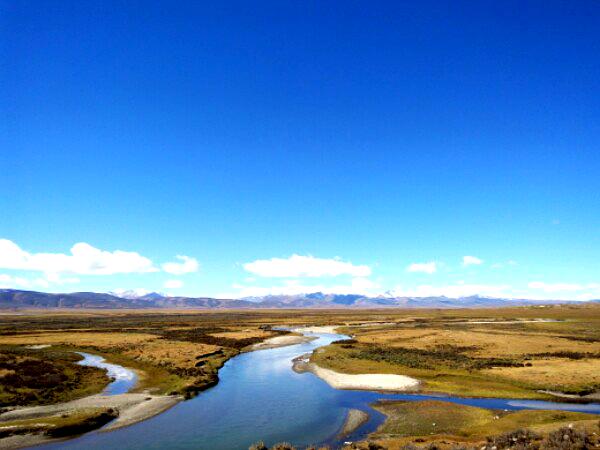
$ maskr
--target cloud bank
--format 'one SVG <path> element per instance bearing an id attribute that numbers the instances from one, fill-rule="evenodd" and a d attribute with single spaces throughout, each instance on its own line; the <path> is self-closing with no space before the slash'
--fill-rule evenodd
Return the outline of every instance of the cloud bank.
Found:
<path id="1" fill-rule="evenodd" d="M 38 289 L 58 285 L 81 282 L 75 275 L 96 276 L 107 276 L 123 274 L 140 274 L 162 272 L 177 276 L 199 271 L 199 265 L 197 259 L 184 255 L 176 255 L 178 261 L 164 263 L 159 268 L 148 258 L 134 251 L 116 250 L 112 251 L 102 250 L 84 242 L 77 243 L 72 246 L 69 253 L 35 253 L 26 251 L 14 242 L 8 239 L 0 239 L 0 269 L 24 272 L 36 272 L 40 274 L 33 277 L 25 276 L 21 273 L 15 274 L 0 274 L 0 288 Z M 179 288 L 183 286 L 183 282 L 176 280 L 167 280 L 164 287 Z"/>
<path id="2" fill-rule="evenodd" d="M 65 273 L 85 275 L 109 275 L 123 273 L 138 273 L 155 272 L 159 270 L 153 265 L 152 261 L 136 252 L 129 252 L 118 250 L 111 252 L 98 249 L 86 243 L 80 242 L 71 247 L 70 254 L 56 253 L 30 253 L 22 249 L 12 241 L 5 239 L 0 239 L 0 269 L 35 271 L 52 274 L 58 274 Z"/>

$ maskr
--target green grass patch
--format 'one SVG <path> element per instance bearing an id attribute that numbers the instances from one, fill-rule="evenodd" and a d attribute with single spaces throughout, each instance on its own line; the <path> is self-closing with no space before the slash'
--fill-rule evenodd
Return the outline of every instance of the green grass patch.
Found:
<path id="1" fill-rule="evenodd" d="M 36 433 L 42 433 L 52 437 L 62 437 L 80 434 L 96 429 L 111 421 L 118 416 L 118 412 L 110 408 L 89 408 L 78 410 L 75 412 L 40 418 L 25 419 L 0 422 L 0 439 L 12 435 L 20 435 Z"/>
<path id="2" fill-rule="evenodd" d="M 597 416 L 590 414 L 544 410 L 527 410 L 508 412 L 503 412 L 433 400 L 415 402 L 397 401 L 385 401 L 374 404 L 374 408 L 385 414 L 387 418 L 383 425 L 376 431 L 375 436 L 402 437 L 441 435 L 447 435 L 471 439 L 479 439 L 488 436 L 520 429 L 540 430 L 549 425 L 563 426 L 580 421 L 592 421 L 597 420 Z"/>

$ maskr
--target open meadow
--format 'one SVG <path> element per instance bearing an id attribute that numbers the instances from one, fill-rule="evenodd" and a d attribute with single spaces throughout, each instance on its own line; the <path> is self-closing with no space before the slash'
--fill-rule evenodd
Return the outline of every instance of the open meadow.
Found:
<path id="1" fill-rule="evenodd" d="M 600 305 L 583 305 L 489 309 L 421 310 L 404 309 L 354 310 L 86 310 L 24 311 L 0 315 L 0 404 L 5 411 L 34 406 L 60 404 L 100 393 L 110 381 L 103 370 L 74 364 L 81 357 L 73 352 L 80 351 L 100 355 L 109 362 L 133 369 L 139 377 L 131 395 L 138 393 L 184 399 L 192 397 L 217 383 L 219 370 L 227 360 L 243 352 L 252 351 L 257 343 L 283 335 L 294 336 L 299 333 L 272 329 L 277 326 L 331 326 L 353 338 L 317 349 L 309 359 L 312 364 L 343 374 L 392 374 L 409 376 L 419 380 L 419 392 L 471 397 L 488 397 L 582 401 L 597 400 L 600 387 Z M 529 411 L 507 413 L 434 401 L 417 402 L 380 402 L 373 406 L 389 418 L 370 438 L 386 448 L 401 448 L 407 444 L 443 440 L 450 442 L 478 442 L 487 437 L 524 428 L 543 434 L 572 423 L 585 430 L 593 430 L 597 425 L 597 418 L 588 414 Z M 48 416 L 44 426 L 27 418 L 0 421 L 2 437 L 35 433 L 48 435 L 75 434 L 100 426 L 118 415 L 118 408 L 106 406 L 94 408 L 87 405 L 68 414 Z"/>

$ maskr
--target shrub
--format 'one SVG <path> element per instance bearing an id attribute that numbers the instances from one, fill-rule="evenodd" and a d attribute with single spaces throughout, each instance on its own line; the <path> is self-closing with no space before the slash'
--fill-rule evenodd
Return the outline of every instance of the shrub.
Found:
<path id="1" fill-rule="evenodd" d="M 431 442 L 433 443 L 428 444 L 425 448 L 425 450 L 441 450 L 440 446 L 436 445 L 438 444 Z"/>
<path id="2" fill-rule="evenodd" d="M 398 347 L 385 347 L 367 344 L 350 353 L 349 356 L 353 358 L 387 362 L 413 368 L 426 369 L 435 369 L 441 366 L 458 369 L 475 370 L 494 367 L 522 367 L 523 363 L 508 358 L 490 358 L 472 357 L 464 353 L 477 349 L 474 347 L 466 347 L 447 345 L 441 345 L 431 349 L 421 349 Z"/>
<path id="3" fill-rule="evenodd" d="M 402 445 L 401 450 L 419 450 L 419 447 L 414 445 L 415 444 L 407 444 L 403 446 Z"/>
<path id="4" fill-rule="evenodd" d="M 544 450 L 584 450 L 594 447 L 588 435 L 585 431 L 579 431 L 569 427 L 564 427 L 549 434 L 546 439 L 542 442 L 541 449 Z"/>
<path id="5" fill-rule="evenodd" d="M 487 438 L 487 443 L 485 447 L 487 450 L 517 449 L 536 449 L 540 447 L 536 441 L 541 437 L 538 434 L 530 430 L 524 429 L 520 429 L 514 431 L 501 434 L 502 435 Z"/>
<path id="6" fill-rule="evenodd" d="M 385 447 L 373 442 L 369 442 L 367 447 L 368 449 L 369 450 L 385 450 Z"/>
<path id="7" fill-rule="evenodd" d="M 281 442 L 283 443 L 278 443 L 271 447 L 271 450 L 296 450 L 294 446 L 292 444 L 285 442 Z"/>

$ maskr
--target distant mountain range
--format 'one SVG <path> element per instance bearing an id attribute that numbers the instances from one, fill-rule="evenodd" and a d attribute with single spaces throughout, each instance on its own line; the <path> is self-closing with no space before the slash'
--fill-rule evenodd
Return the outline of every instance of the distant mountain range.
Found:
<path id="1" fill-rule="evenodd" d="M 79 292 L 63 294 L 57 294 L 8 289 L 0 289 L 0 309 L 53 308 L 89 308 L 112 309 L 137 308 L 280 308 L 454 308 L 476 308 L 573 303 L 568 301 L 560 300 L 540 301 L 524 299 L 509 299 L 473 296 L 457 298 L 450 298 L 442 296 L 434 297 L 367 297 L 359 295 L 345 295 L 317 293 L 287 296 L 269 296 L 240 299 L 219 299 L 204 297 L 176 297 L 154 292 L 136 291 L 122 291 L 118 294 L 112 293 Z"/>

